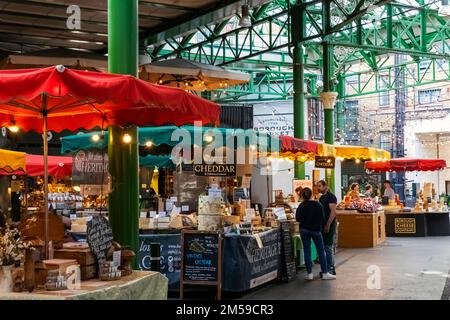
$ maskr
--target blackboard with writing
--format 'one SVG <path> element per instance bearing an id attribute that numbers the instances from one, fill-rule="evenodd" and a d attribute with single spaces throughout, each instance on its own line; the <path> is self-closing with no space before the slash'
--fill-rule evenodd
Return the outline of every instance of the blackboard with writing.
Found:
<path id="1" fill-rule="evenodd" d="M 281 222 L 280 227 L 281 225 L 281 238 L 283 251 L 282 258 L 283 276 L 287 281 L 291 281 L 295 277 L 296 273 L 296 268 L 294 252 L 292 234 L 290 226 L 290 222 Z"/>
<path id="2" fill-rule="evenodd" d="M 218 282 L 219 258 L 219 235 L 210 233 L 185 233 L 183 243 L 183 271 L 182 275 L 184 281 L 213 282 Z"/>
<path id="3" fill-rule="evenodd" d="M 87 224 L 87 242 L 92 251 L 97 258 L 98 262 L 101 263 L 105 262 L 108 250 L 112 247 L 113 236 L 112 229 L 109 222 L 105 217 L 99 216 L 94 216 Z"/>

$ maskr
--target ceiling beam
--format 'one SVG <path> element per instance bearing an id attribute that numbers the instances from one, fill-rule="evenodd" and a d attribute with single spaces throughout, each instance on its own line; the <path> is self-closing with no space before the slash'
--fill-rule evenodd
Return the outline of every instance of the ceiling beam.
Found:
<path id="1" fill-rule="evenodd" d="M 245 4 L 246 0 L 223 0 L 216 4 L 203 9 L 199 9 L 194 13 L 188 14 L 182 19 L 175 20 L 172 24 L 163 26 L 160 28 L 156 28 L 148 32 L 143 40 L 144 46 L 155 44 L 159 44 L 167 39 L 182 36 L 195 30 L 200 26 L 215 24 L 235 14 L 241 10 L 241 5 Z M 269 0 L 254 0 L 249 2 L 253 6 L 259 6 L 271 1 Z"/>

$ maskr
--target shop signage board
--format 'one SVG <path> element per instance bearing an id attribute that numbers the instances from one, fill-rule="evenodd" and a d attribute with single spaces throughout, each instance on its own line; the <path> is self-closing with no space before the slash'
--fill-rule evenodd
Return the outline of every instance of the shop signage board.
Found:
<path id="1" fill-rule="evenodd" d="M 385 212 L 386 220 L 386 236 L 393 237 L 422 237 L 427 236 L 427 224 L 426 217 L 424 213 L 400 213 L 387 211 Z"/>
<path id="2" fill-rule="evenodd" d="M 78 185 L 107 185 L 109 181 L 108 162 L 108 156 L 104 152 L 100 150 L 88 151 L 81 150 L 76 153 L 73 158 L 72 179 L 73 184 Z"/>
<path id="3" fill-rule="evenodd" d="M 221 279 L 222 267 L 222 238 L 220 234 L 216 232 L 203 232 L 199 231 L 183 230 L 181 236 L 181 266 L 180 289 L 180 299 L 183 299 L 184 291 L 184 285 L 205 285 L 217 287 L 217 299 L 221 300 L 221 287 L 222 283 Z"/>
<path id="4" fill-rule="evenodd" d="M 197 176 L 218 176 L 229 177 L 236 176 L 236 165 L 234 164 L 194 164 L 193 167 L 194 174 Z"/>
<path id="5" fill-rule="evenodd" d="M 395 218 L 395 233 L 414 234 L 416 233 L 416 220 L 413 218 Z"/>
<path id="6" fill-rule="evenodd" d="M 319 156 L 315 156 L 315 167 L 318 168 L 334 169 L 335 167 L 335 158 L 333 157 Z"/>
<path id="7" fill-rule="evenodd" d="M 87 242 L 92 251 L 97 258 L 98 262 L 101 263 L 105 262 L 107 257 L 106 256 L 109 249 L 111 248 L 113 239 L 113 235 L 111 226 L 109 222 L 105 217 L 101 216 L 93 216 L 91 220 L 87 224 Z"/>
<path id="8" fill-rule="evenodd" d="M 306 188 L 311 188 L 309 189 L 313 190 L 313 181 L 311 180 L 293 179 L 292 184 L 292 194 L 295 194 L 295 190 L 299 187 Z"/>
<path id="9" fill-rule="evenodd" d="M 294 279 L 297 273 L 295 261 L 293 242 L 291 229 L 290 226 L 291 222 L 280 222 L 281 233 L 282 247 L 282 264 L 283 276 L 288 282 Z"/>

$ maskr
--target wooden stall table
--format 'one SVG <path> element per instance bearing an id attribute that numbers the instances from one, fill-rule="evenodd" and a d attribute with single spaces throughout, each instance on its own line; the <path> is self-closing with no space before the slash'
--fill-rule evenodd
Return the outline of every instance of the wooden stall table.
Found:
<path id="1" fill-rule="evenodd" d="M 385 218 L 384 211 L 379 211 L 372 213 L 361 213 L 356 210 L 336 210 L 337 218 L 339 225 L 338 247 L 347 248 L 373 248 L 385 241 L 386 234 L 385 231 Z"/>
<path id="2" fill-rule="evenodd" d="M 81 282 L 81 288 L 76 290 L 47 291 L 43 289 L 38 289 L 31 293 L 26 292 L 16 293 L 0 293 L 0 300 L 167 300 L 168 286 L 168 279 L 162 273 L 147 271 L 133 271 L 133 274 L 127 276 L 115 281 L 102 281 L 98 279 L 94 279 Z"/>

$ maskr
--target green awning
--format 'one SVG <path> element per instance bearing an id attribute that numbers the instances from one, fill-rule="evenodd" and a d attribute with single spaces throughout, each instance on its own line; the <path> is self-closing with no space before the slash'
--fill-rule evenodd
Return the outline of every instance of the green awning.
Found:
<path id="1" fill-rule="evenodd" d="M 221 139 L 224 146 L 228 145 L 232 145 L 233 141 L 239 141 L 239 144 L 246 147 L 253 145 L 257 146 L 259 150 L 267 150 L 274 144 L 275 151 L 279 151 L 280 145 L 278 137 L 274 137 L 263 133 L 258 133 L 252 130 L 247 130 L 227 128 L 199 127 L 191 126 L 162 126 L 158 127 L 153 127 L 139 128 L 139 144 L 144 147 L 146 143 L 151 142 L 153 146 L 167 145 L 171 147 L 175 146 L 189 136 L 193 144 L 203 143 L 203 147 L 211 142 L 210 138 L 214 136 L 214 143 L 218 143 Z M 102 149 L 107 147 L 108 135 L 107 131 L 102 132 L 93 132 L 74 135 L 61 138 L 62 147 L 61 154 L 74 153 L 80 150 Z M 92 140 L 94 135 L 98 135 L 102 138 L 97 141 Z"/>

